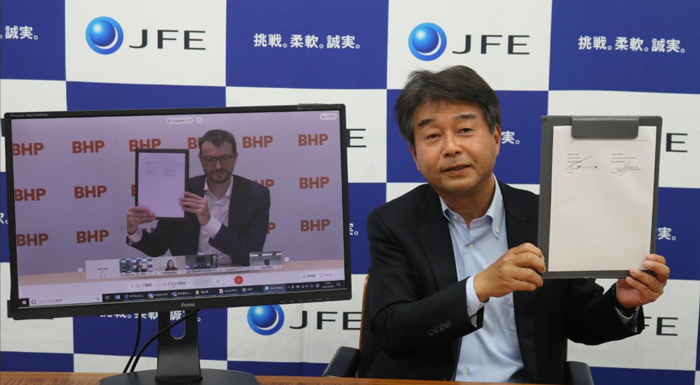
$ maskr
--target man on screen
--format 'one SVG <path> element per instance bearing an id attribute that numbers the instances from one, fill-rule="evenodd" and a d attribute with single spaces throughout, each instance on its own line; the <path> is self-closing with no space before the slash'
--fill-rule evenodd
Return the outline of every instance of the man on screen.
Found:
<path id="1" fill-rule="evenodd" d="M 368 232 L 372 262 L 370 269 L 369 320 L 380 350 L 367 373 L 367 377 L 476 381 L 563 383 L 568 339 L 584 344 L 598 344 L 639 334 L 645 326 L 642 305 L 655 301 L 661 294 L 670 273 L 664 258 L 654 254 L 647 255 L 643 266 L 657 276 L 631 268 L 629 277 L 619 280 L 606 292 L 591 279 L 543 280 L 540 274 L 546 272 L 542 252 L 536 247 L 538 226 L 538 196 L 509 186 L 495 179 L 493 172 L 501 141 L 501 113 L 497 94 L 475 71 L 463 66 L 455 66 L 439 72 L 419 71 L 412 74 L 395 107 L 402 136 L 406 139 L 417 168 L 429 182 L 376 209 L 368 217 Z"/>
<path id="2" fill-rule="evenodd" d="M 181 207 L 186 212 L 184 221 L 173 221 L 161 220 L 152 232 L 145 231 L 138 225 L 155 220 L 155 215 L 146 207 L 136 206 L 127 210 L 127 243 L 150 256 L 161 256 L 168 250 L 174 255 L 215 254 L 219 265 L 249 266 L 249 252 L 263 250 L 269 223 L 270 192 L 267 188 L 248 179 L 232 174 L 238 157 L 235 139 L 231 133 L 221 130 L 209 130 L 199 140 L 199 158 L 205 174 L 189 179 L 187 188 L 180 200 Z"/>

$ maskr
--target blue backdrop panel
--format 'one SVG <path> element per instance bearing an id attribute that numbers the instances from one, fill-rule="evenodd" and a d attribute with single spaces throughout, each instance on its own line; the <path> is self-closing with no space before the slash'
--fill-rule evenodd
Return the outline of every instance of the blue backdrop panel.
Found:
<path id="1" fill-rule="evenodd" d="M 387 33 L 388 3 L 371 0 L 346 2 L 318 0 L 308 1 L 263 0 L 254 2 L 229 1 L 227 9 L 228 17 L 227 40 L 227 86 L 269 87 L 382 89 L 386 87 Z M 340 38 L 338 49 L 333 41 L 329 49 L 328 36 Z M 294 40 L 293 35 L 300 35 L 300 42 Z M 312 43 L 314 36 L 319 39 Z"/>
<path id="2" fill-rule="evenodd" d="M 7 199 L 8 197 L 6 193 L 6 175 L 4 172 L 0 174 L 0 191 L 2 191 L 2 197 L 0 200 L 0 215 L 3 215 L 0 219 L 0 262 L 9 262 L 9 228 L 7 218 Z M 5 149 L 3 147 L 2 151 L 4 156 Z"/>
<path id="3" fill-rule="evenodd" d="M 0 78 L 9 79 L 66 80 L 65 52 L 64 13 L 65 8 L 64 1 L 44 1 L 32 0 L 30 1 L 4 1 L 0 3 L 0 22 L 2 38 L 2 55 L 0 55 Z M 41 8 L 41 12 L 37 12 L 37 8 Z"/>
<path id="4" fill-rule="evenodd" d="M 74 349 L 76 353 L 89 354 L 99 354 L 129 356 L 132 352 L 136 336 L 137 322 L 135 313 L 101 317 L 77 317 L 73 319 L 74 341 Z M 157 320 L 142 319 L 141 344 L 157 332 Z M 151 357 L 156 356 L 156 344 L 152 344 L 143 355 Z M 120 338 L 115 338 L 116 334 Z"/>
<path id="5" fill-rule="evenodd" d="M 0 352 L 0 371 L 35 371 L 58 372 L 72 372 L 74 368 L 73 361 L 73 354 L 43 353 L 9 352 Z"/>
<path id="6" fill-rule="evenodd" d="M 695 372 L 691 371 L 655 370 L 641 369 L 604 368 L 599 367 L 591 369 L 594 380 L 596 385 L 642 384 L 662 384 L 685 385 L 694 385 Z"/>
<path id="7" fill-rule="evenodd" d="M 367 237 L 367 216 L 372 210 L 385 202 L 386 192 L 386 185 L 382 183 L 367 184 L 357 183 L 349 184 L 350 208 L 350 221 L 353 225 L 350 231 L 351 240 L 352 268 L 352 274 L 366 274 L 368 270 L 370 261 L 369 252 L 369 241 Z"/>
<path id="8" fill-rule="evenodd" d="M 700 74 L 696 67 L 688 64 L 700 62 L 700 41 L 697 30 L 697 16 L 700 11 L 700 3 L 677 0 L 663 2 L 663 10 L 658 9 L 659 3 L 653 0 L 634 1 L 628 0 L 611 2 L 600 0 L 581 2 L 554 1 L 552 15 L 550 90 L 617 90 L 686 93 L 700 93 Z"/>
<path id="9" fill-rule="evenodd" d="M 114 316 L 96 317 L 76 317 L 73 321 L 75 353 L 116 355 L 129 356 L 133 350 L 134 342 L 136 337 L 137 321 L 136 314 L 123 314 Z M 199 335 L 200 340 L 208 342 L 200 344 L 200 358 L 205 359 L 226 360 L 227 309 L 210 309 L 201 311 L 198 315 Z M 157 332 L 157 318 L 144 313 L 142 321 L 141 339 L 139 349 L 152 336 Z M 145 351 L 144 356 L 155 357 L 157 353 L 157 342 L 155 342 Z M 183 328 L 175 327 L 172 334 L 177 336 L 182 334 Z M 115 332 L 120 337 L 115 339 Z"/>
<path id="10" fill-rule="evenodd" d="M 700 234 L 700 203 L 700 189 L 682 189 L 660 188 L 659 195 L 656 245 L 658 254 L 667 256 L 667 262 L 672 271 L 671 278 L 676 279 L 700 280 L 700 244 L 697 239 Z"/>
<path id="11" fill-rule="evenodd" d="M 67 82 L 67 104 L 69 110 L 133 109 L 160 108 L 203 107 L 214 107 L 225 106 L 225 87 L 147 85 L 113 84 L 103 83 Z"/>
<path id="12" fill-rule="evenodd" d="M 387 182 L 420 182 L 424 184 L 425 180 L 417 170 L 414 162 L 409 150 L 408 143 L 401 137 L 394 112 L 394 108 L 401 91 L 399 90 L 387 90 L 387 134 L 386 138 L 387 152 Z"/>
<path id="13" fill-rule="evenodd" d="M 541 141 L 541 116 L 547 113 L 548 92 L 538 91 L 497 91 L 500 100 L 503 117 L 501 147 L 494 173 L 501 180 L 508 183 L 527 184 L 539 184 Z"/>

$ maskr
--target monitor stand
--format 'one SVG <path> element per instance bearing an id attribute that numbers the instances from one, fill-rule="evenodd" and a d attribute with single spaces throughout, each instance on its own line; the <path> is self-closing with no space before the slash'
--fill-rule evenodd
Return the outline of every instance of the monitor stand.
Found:
<path id="1" fill-rule="evenodd" d="M 207 385 L 218 385 L 222 384 L 239 385 L 260 385 L 253 374 L 242 372 L 200 368 L 197 316 L 193 316 L 185 320 L 185 334 L 179 338 L 174 338 L 169 331 L 164 333 L 158 337 L 158 349 L 157 370 L 151 370 L 122 374 L 100 380 L 101 385 L 182 385 L 186 384 Z M 170 326 L 170 312 L 158 312 L 158 331 Z M 193 311 L 186 311 L 187 316 Z"/>

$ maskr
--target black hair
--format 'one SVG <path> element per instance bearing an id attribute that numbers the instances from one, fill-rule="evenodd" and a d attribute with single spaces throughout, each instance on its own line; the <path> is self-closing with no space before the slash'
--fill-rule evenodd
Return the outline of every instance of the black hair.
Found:
<path id="1" fill-rule="evenodd" d="M 395 105 L 395 112 L 401 135 L 415 149 L 413 118 L 416 109 L 424 103 L 434 103 L 444 101 L 464 101 L 478 105 L 481 109 L 490 131 L 493 135 L 496 126 L 501 124 L 502 116 L 498 97 L 493 89 L 474 70 L 465 66 L 460 65 L 450 67 L 438 72 L 423 70 L 412 72 Z"/>

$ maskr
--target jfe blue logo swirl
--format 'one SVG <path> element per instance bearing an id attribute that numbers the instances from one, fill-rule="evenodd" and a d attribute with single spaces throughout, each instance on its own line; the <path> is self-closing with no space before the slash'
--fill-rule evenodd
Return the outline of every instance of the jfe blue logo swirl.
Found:
<path id="1" fill-rule="evenodd" d="M 254 306 L 249 309 L 247 317 L 248 323 L 252 330 L 261 335 L 271 335 L 279 331 L 283 325 L 284 321 L 284 313 L 279 305 L 266 305 L 264 306 Z"/>
<path id="2" fill-rule="evenodd" d="M 409 47 L 413 55 L 417 58 L 424 61 L 431 61 L 436 59 L 442 55 L 446 48 L 447 42 L 445 33 L 441 27 L 433 23 L 422 23 L 414 28 L 409 35 Z"/>
<path id="3" fill-rule="evenodd" d="M 86 39 L 87 43 L 93 51 L 104 55 L 111 54 L 118 50 L 121 46 L 124 38 L 122 29 L 119 23 L 110 17 L 103 16 L 93 19 L 88 25 L 86 31 Z"/>

